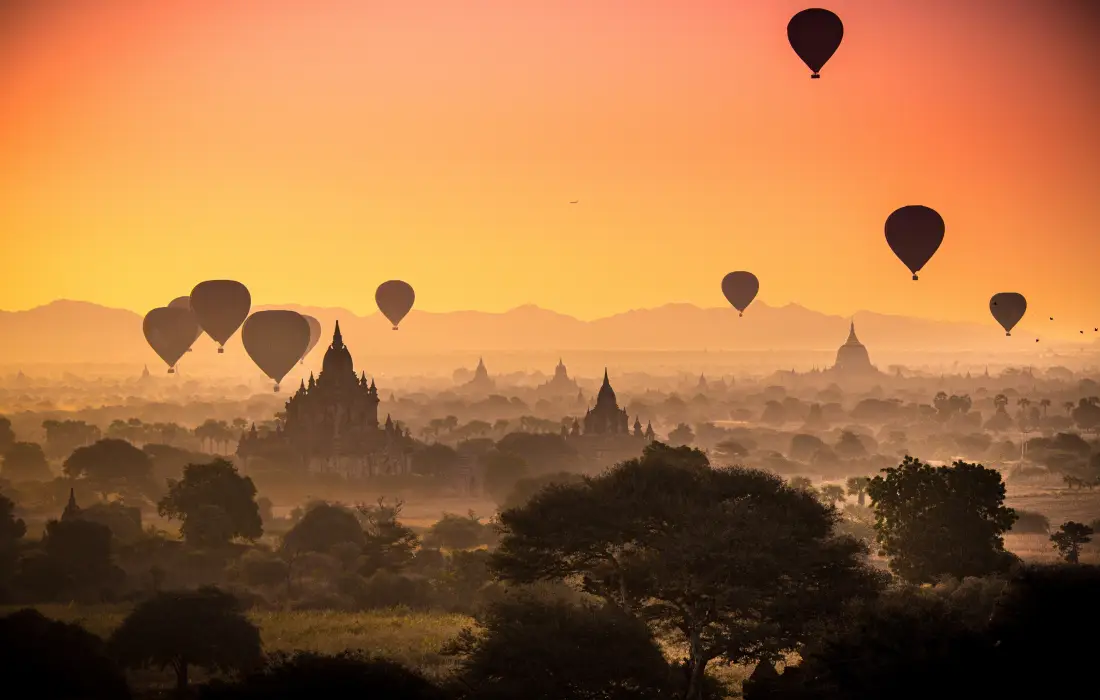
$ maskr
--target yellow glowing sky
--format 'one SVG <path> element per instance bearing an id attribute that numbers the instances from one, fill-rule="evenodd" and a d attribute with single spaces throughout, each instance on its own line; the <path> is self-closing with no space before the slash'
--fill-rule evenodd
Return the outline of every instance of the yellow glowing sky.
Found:
<path id="1" fill-rule="evenodd" d="M 374 286 L 393 277 L 414 284 L 418 309 L 499 311 L 530 302 L 585 319 L 675 301 L 721 305 L 720 280 L 730 269 L 752 269 L 762 281 L 760 300 L 841 313 L 862 309 L 948 319 L 988 321 L 988 298 L 997 291 L 1022 291 L 1030 301 L 1029 316 L 1052 314 L 1070 324 L 1100 325 L 1100 241 L 1100 67 L 1081 0 L 840 0 L 827 4 L 845 21 L 845 42 L 815 82 L 785 41 L 785 22 L 806 0 L 200 0 L 189 2 L 17 0 L 31 9 L 4 19 L 0 44 L 0 309 L 21 309 L 68 297 L 144 312 L 190 290 L 201 279 L 228 277 L 247 283 L 257 304 L 294 302 L 372 312 Z M 891 210 L 906 204 L 932 205 L 947 221 L 947 240 L 916 283 L 886 246 L 881 225 Z"/>

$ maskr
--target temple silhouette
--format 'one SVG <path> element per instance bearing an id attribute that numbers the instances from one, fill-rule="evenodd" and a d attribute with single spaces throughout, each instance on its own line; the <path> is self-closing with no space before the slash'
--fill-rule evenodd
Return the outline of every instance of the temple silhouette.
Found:
<path id="1" fill-rule="evenodd" d="M 284 420 L 273 431 L 261 434 L 254 425 L 241 437 L 237 452 L 247 466 L 253 466 L 261 459 L 284 463 L 288 461 L 305 465 L 311 472 L 338 473 L 351 478 L 386 474 L 403 474 L 409 471 L 408 452 L 412 442 L 405 430 L 388 416 L 380 428 L 378 417 L 378 390 L 373 380 L 368 382 L 365 372 L 357 376 L 350 351 L 345 344 L 337 320 L 332 342 L 325 354 L 320 374 L 315 379 L 312 374 L 286 403 Z"/>

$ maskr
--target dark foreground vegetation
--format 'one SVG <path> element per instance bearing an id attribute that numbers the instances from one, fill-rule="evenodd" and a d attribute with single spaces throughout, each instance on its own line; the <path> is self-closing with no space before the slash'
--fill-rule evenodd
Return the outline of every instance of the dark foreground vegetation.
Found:
<path id="1" fill-rule="evenodd" d="M 909 457 L 874 478 L 851 478 L 846 490 L 859 501 L 838 509 L 849 493 L 742 467 L 715 467 L 701 450 L 651 443 L 640 458 L 623 462 L 597 476 L 549 481 L 486 524 L 474 516 L 449 515 L 423 534 L 400 523 L 401 504 L 309 503 L 275 543 L 259 544 L 265 521 L 251 481 L 224 460 L 189 465 L 158 502 L 162 515 L 181 521 L 182 542 L 128 528 L 126 513 L 105 505 L 90 516 L 75 503 L 31 542 L 9 499 L 0 499 L 0 595 L 12 608 L 0 621 L 0 652 L 10 687 L 34 689 L 33 697 L 64 699 L 150 697 L 247 698 L 335 697 L 565 700 L 599 698 L 715 698 L 735 695 L 719 672 L 730 664 L 753 669 L 740 687 L 745 698 L 1061 697 L 1075 680 L 1040 659 L 1057 659 L 1058 668 L 1086 668 L 1092 652 L 1078 641 L 1100 623 L 1100 568 L 1078 563 L 1080 551 L 1091 544 L 1091 526 L 1067 521 L 1048 539 L 1066 563 L 1046 566 L 1026 565 L 1004 549 L 1004 536 L 1020 517 L 1004 504 L 1005 488 L 998 471 L 963 462 L 936 467 Z M 391 606 L 468 613 L 473 621 L 439 650 L 450 662 L 445 673 L 428 673 L 355 648 L 334 654 L 269 649 L 250 613 L 259 610 L 359 610 Z M 100 637 L 80 625 L 46 618 L 33 606 L 60 601 L 92 604 L 123 600 L 129 613 Z M 883 555 L 890 571 L 876 565 L 875 554 Z M 164 673 L 152 683 L 149 668 Z"/>

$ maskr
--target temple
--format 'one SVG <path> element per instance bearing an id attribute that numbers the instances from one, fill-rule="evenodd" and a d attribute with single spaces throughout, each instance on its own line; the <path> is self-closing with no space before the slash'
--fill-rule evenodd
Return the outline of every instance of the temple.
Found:
<path id="1" fill-rule="evenodd" d="M 292 461 L 307 465 L 310 471 L 340 473 L 346 476 L 370 476 L 382 474 L 406 473 L 408 469 L 407 445 L 410 441 L 406 433 L 388 417 L 380 428 L 378 417 L 378 391 L 373 380 L 368 382 L 365 373 L 356 375 L 351 354 L 345 345 L 337 321 L 332 342 L 324 356 L 321 373 L 316 378 L 312 375 L 286 403 L 284 420 L 272 433 L 260 434 L 254 425 L 240 440 L 237 452 L 247 465 L 258 457 L 280 462 Z"/>
<path id="2" fill-rule="evenodd" d="M 594 434 L 629 434 L 629 424 L 626 410 L 618 408 L 616 395 L 610 384 L 606 368 L 603 381 L 598 393 L 596 405 L 588 410 L 583 419 L 584 431 L 585 435 Z"/>
<path id="3" fill-rule="evenodd" d="M 460 390 L 466 392 L 484 394 L 492 391 L 496 388 L 494 380 L 490 378 L 484 363 L 483 358 L 480 358 L 472 379 L 461 386 Z"/>
<path id="4" fill-rule="evenodd" d="M 555 369 L 553 377 L 547 382 L 538 386 L 536 390 L 538 394 L 551 397 L 566 397 L 573 396 L 580 391 L 576 381 L 568 376 L 566 367 L 559 357 L 559 362 Z"/>
<path id="5" fill-rule="evenodd" d="M 831 369 L 832 373 L 851 376 L 865 375 L 877 373 L 877 369 L 872 365 L 866 347 L 858 340 L 854 328 L 854 321 L 850 326 L 850 333 L 845 343 L 838 349 L 835 364 Z"/>

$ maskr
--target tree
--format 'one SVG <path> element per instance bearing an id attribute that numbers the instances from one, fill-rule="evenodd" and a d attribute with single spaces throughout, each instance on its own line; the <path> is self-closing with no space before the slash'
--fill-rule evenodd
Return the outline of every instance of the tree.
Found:
<path id="1" fill-rule="evenodd" d="M 398 500 L 392 505 L 387 505 L 384 498 L 379 498 L 375 506 L 360 504 L 355 507 L 364 522 L 364 546 L 363 551 L 365 562 L 360 573 L 365 576 L 369 576 L 381 570 L 400 571 L 412 561 L 413 555 L 420 543 L 418 535 L 398 520 L 404 501 Z"/>
<path id="2" fill-rule="evenodd" d="M 211 463 L 186 465 L 182 480 L 168 480 L 169 491 L 158 503 L 158 513 L 163 517 L 182 520 L 181 533 L 189 543 L 212 546 L 224 544 L 236 536 L 253 541 L 263 535 L 262 522 L 255 498 L 257 491 L 251 479 L 240 475 L 232 462 L 216 458 Z"/>
<path id="3" fill-rule="evenodd" d="M 152 464 L 148 455 L 124 440 L 106 438 L 84 447 L 77 448 L 64 462 L 63 471 L 69 477 L 86 479 L 90 485 L 105 497 L 110 493 L 115 493 L 127 487 L 147 490 L 150 485 Z"/>
<path id="4" fill-rule="evenodd" d="M 51 455 L 58 458 L 68 456 L 77 448 L 90 445 L 101 438 L 101 431 L 97 426 L 88 424 L 83 421 L 67 420 L 63 421 L 45 420 L 42 425 L 46 433 L 46 442 L 47 448 Z"/>
<path id="5" fill-rule="evenodd" d="M 0 475 L 12 481 L 49 481 L 53 476 L 49 468 L 45 454 L 39 444 L 27 442 L 15 442 L 4 451 L 0 463 Z"/>
<path id="6" fill-rule="evenodd" d="M 93 599 L 98 598 L 104 587 L 110 587 L 122 582 L 126 576 L 112 561 L 112 537 L 110 529 L 103 525 L 78 518 L 48 521 L 42 543 L 51 570 L 58 576 L 57 591 L 67 591 L 79 597 Z"/>
<path id="7" fill-rule="evenodd" d="M 460 455 L 451 447 L 442 443 L 432 443 L 413 453 L 411 457 L 411 469 L 413 473 L 426 476 L 443 476 L 452 474 L 461 461 Z"/>
<path id="8" fill-rule="evenodd" d="M 815 490 L 812 480 L 810 478 L 803 476 L 795 476 L 790 478 L 789 483 L 790 487 L 799 491 L 814 492 Z"/>
<path id="9" fill-rule="evenodd" d="M 791 459 L 803 462 L 807 462 L 821 449 L 825 447 L 825 443 L 819 438 L 813 435 L 805 434 L 797 434 L 792 437 L 789 449 L 788 454 Z"/>
<path id="10" fill-rule="evenodd" d="M 583 482 L 583 476 L 572 472 L 558 472 L 535 477 L 519 479 L 499 507 L 504 510 L 523 506 L 535 495 L 544 489 L 554 484 L 573 484 Z"/>
<path id="11" fill-rule="evenodd" d="M 874 506 L 876 536 L 883 554 L 890 557 L 890 568 L 902 578 L 915 583 L 931 582 L 944 575 L 959 577 L 985 575 L 1006 569 L 1014 559 L 1004 548 L 1003 534 L 1011 528 L 1017 517 L 1012 509 L 1004 507 L 1005 487 L 999 472 L 980 465 L 957 461 L 950 467 L 933 467 L 907 455 L 900 466 L 883 470 L 883 474 L 872 479 L 867 490 Z"/>
<path id="12" fill-rule="evenodd" d="M 862 564 L 866 547 L 853 539 L 834 535 L 837 513 L 818 502 L 811 494 L 790 488 L 775 474 L 740 468 L 711 468 L 700 451 L 651 443 L 640 458 L 622 463 L 601 475 L 574 485 L 553 485 L 540 492 L 524 507 L 505 511 L 500 516 L 503 538 L 491 561 L 500 579 L 522 583 L 543 580 L 578 581 L 585 592 L 605 598 L 653 625 L 658 632 L 677 634 L 687 649 L 683 679 L 685 698 L 693 700 L 701 695 L 706 665 L 715 658 L 738 664 L 772 657 L 799 644 L 811 623 L 835 611 L 852 596 L 875 591 L 882 578 Z"/>
<path id="13" fill-rule="evenodd" d="M 857 497 L 858 506 L 863 507 L 865 504 L 865 498 L 868 486 L 871 480 L 870 477 L 862 476 L 848 477 L 846 484 L 848 495 Z"/>
<path id="14" fill-rule="evenodd" d="M 1079 560 L 1079 554 L 1081 546 L 1090 542 L 1094 531 L 1090 526 L 1073 521 L 1067 521 L 1060 526 L 1058 530 L 1050 536 L 1050 540 L 1068 564 L 1077 564 Z"/>
<path id="15" fill-rule="evenodd" d="M 846 459 L 852 459 L 866 456 L 867 450 L 859 436 L 849 431 L 842 431 L 834 450 L 839 457 Z"/>
<path id="16" fill-rule="evenodd" d="M 426 546 L 435 547 L 443 547 L 456 550 L 471 549 L 480 545 L 492 543 L 496 538 L 492 525 L 483 524 L 473 511 L 469 511 L 466 517 L 444 512 L 440 520 L 433 524 L 424 540 Z"/>
<path id="17" fill-rule="evenodd" d="M 313 652 L 296 652 L 292 654 L 276 654 L 264 669 L 249 674 L 236 684 L 210 684 L 202 690 L 200 697 L 204 700 L 297 700 L 301 698 L 382 698 L 388 700 L 446 700 L 443 691 L 421 675 L 391 660 L 366 656 L 354 651 L 344 651 L 331 657 Z"/>
<path id="18" fill-rule="evenodd" d="M 609 603 L 576 605 L 562 600 L 539 600 L 530 595 L 522 595 L 492 603 L 479 618 L 480 633 L 476 635 L 469 629 L 463 630 L 448 652 L 464 654 L 459 677 L 470 697 L 487 700 L 511 700 L 518 697 L 527 700 L 642 700 L 674 697 L 674 672 L 649 630 L 643 622 Z"/>
<path id="19" fill-rule="evenodd" d="M 844 487 L 833 484 L 828 484 L 821 487 L 820 494 L 822 501 L 830 505 L 834 505 L 845 500 L 846 495 Z"/>
<path id="20" fill-rule="evenodd" d="M 695 435 L 690 426 L 685 423 L 679 423 L 669 434 L 669 444 L 675 446 L 681 446 L 690 445 L 694 439 Z"/>
<path id="21" fill-rule="evenodd" d="M 291 554 L 310 552 L 328 553 L 335 546 L 344 543 L 350 543 L 360 548 L 365 544 L 365 538 L 362 526 L 355 513 L 349 509 L 335 504 L 320 503 L 309 509 L 304 515 L 284 537 L 282 545 L 283 552 Z"/>
<path id="22" fill-rule="evenodd" d="M 748 456 L 748 450 L 741 444 L 733 440 L 723 440 L 716 445 L 717 456 L 722 459 L 728 460 Z"/>
<path id="23" fill-rule="evenodd" d="M 1087 432 L 1095 432 L 1100 426 L 1100 398 L 1091 395 L 1090 397 L 1082 398 L 1072 412 L 1072 417 L 1074 421 L 1081 430 Z"/>
<path id="24" fill-rule="evenodd" d="M 102 640 L 77 624 L 49 620 L 38 611 L 26 608 L 0 618 L 0 656 L 3 660 L 4 673 L 3 682 L 13 697 L 54 698 L 60 700 L 127 700 L 132 697 L 124 676 L 106 651 Z"/>
<path id="25" fill-rule="evenodd" d="M 26 534 L 26 528 L 24 521 L 15 517 L 15 503 L 0 493 L 0 550 L 12 546 Z"/>
<path id="26" fill-rule="evenodd" d="M 951 697 L 995 697 L 987 691 L 993 669 L 993 647 L 981 629 L 973 626 L 943 598 L 923 591 L 903 590 L 872 601 L 856 603 L 842 621 L 808 643 L 800 652 L 801 662 L 770 679 L 764 688 L 745 682 L 744 699 L 781 698 L 792 700 L 838 700 L 882 698 L 940 698 L 949 687 Z"/>
<path id="27" fill-rule="evenodd" d="M 162 592 L 136 606 L 112 635 L 110 643 L 116 656 L 127 668 L 171 667 L 175 673 L 177 690 L 187 690 L 189 670 L 193 666 L 221 672 L 246 671 L 258 665 L 263 656 L 259 629 L 247 619 L 238 600 L 229 594 L 210 586 L 193 591 Z"/>
<path id="28" fill-rule="evenodd" d="M 16 441 L 16 437 L 11 425 L 11 421 L 6 417 L 0 414 L 0 454 L 5 454 Z"/>
<path id="29" fill-rule="evenodd" d="M 528 475 L 529 469 L 523 458 L 511 453 L 504 453 L 494 450 L 484 455 L 480 458 L 483 469 L 483 483 L 485 489 L 498 503 L 502 502 L 518 481 Z"/>

